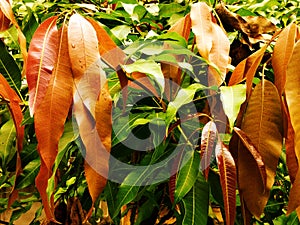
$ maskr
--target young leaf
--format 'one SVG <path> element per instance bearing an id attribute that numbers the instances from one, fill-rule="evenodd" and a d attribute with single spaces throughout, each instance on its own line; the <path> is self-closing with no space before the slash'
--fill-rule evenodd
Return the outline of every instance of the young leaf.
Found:
<path id="1" fill-rule="evenodd" d="M 274 72 L 275 84 L 277 88 L 280 95 L 282 95 L 285 86 L 287 69 L 288 64 L 293 52 L 294 47 L 296 39 L 297 31 L 297 25 L 293 23 L 290 24 L 290 25 L 283 29 L 278 38 L 274 47 L 274 50 L 272 60 L 272 66 L 274 70 Z"/>
<path id="2" fill-rule="evenodd" d="M 229 151 L 227 147 L 223 144 L 222 145 L 217 154 L 217 158 L 218 166 L 220 173 L 220 181 L 222 189 L 223 195 L 224 206 L 226 218 L 226 224 L 230 225 L 234 225 L 235 220 L 236 208 L 236 183 L 237 179 L 236 172 L 236 168 L 234 160 Z"/>
<path id="3" fill-rule="evenodd" d="M 192 188 L 182 200 L 184 208 L 184 215 L 182 223 L 184 225 L 206 225 L 207 223 L 208 216 L 209 196 L 209 187 L 208 185 L 203 178 L 199 177 L 198 177 Z"/>
<path id="4" fill-rule="evenodd" d="M 291 124 L 294 130 L 295 138 L 294 136 L 295 153 L 298 160 L 300 156 L 300 127 L 299 120 L 300 122 L 298 102 L 300 95 L 299 91 L 300 79 L 299 71 L 300 47 L 300 41 L 299 39 L 295 45 L 294 50 L 287 68 L 285 91 L 286 95 L 286 100 L 288 108 L 290 114 L 290 118 Z M 300 198 L 300 192 L 298 186 L 300 182 L 300 172 L 298 167 L 297 174 L 293 185 L 290 192 L 289 198 L 290 200 L 288 204 L 288 214 L 295 210 L 299 206 Z"/>
<path id="5" fill-rule="evenodd" d="M 5 15 L 2 11 L 1 9 L 0 12 L 0 32 L 2 32 L 6 30 L 10 27 L 10 21 Z M 5 0 L 8 2 L 9 2 L 9 0 Z"/>
<path id="6" fill-rule="evenodd" d="M 241 128 L 247 135 L 261 155 L 266 168 L 267 178 L 265 186 L 261 180 L 261 175 L 251 153 L 247 150 L 243 149 L 241 144 L 238 155 L 238 174 L 239 188 L 242 193 L 247 207 L 252 214 L 258 218 L 261 215 L 268 200 L 270 191 L 274 181 L 278 160 L 281 153 L 283 136 L 282 138 L 282 122 L 281 101 L 276 88 L 270 81 L 264 80 L 255 87 L 255 88 L 250 98 L 244 117 Z M 253 184 L 255 184 L 255 188 L 253 188 Z M 260 198 L 260 202 L 256 200 Z"/>
<path id="7" fill-rule="evenodd" d="M 56 60 L 52 74 L 43 100 L 39 105 L 35 113 L 35 126 L 36 136 L 38 143 L 38 151 L 42 161 L 40 171 L 36 179 L 36 186 L 40 193 L 47 217 L 51 221 L 53 215 L 48 213 L 48 210 L 54 210 L 49 205 L 54 205 L 54 203 L 48 202 L 47 190 L 48 180 L 52 175 L 52 170 L 58 151 L 58 144 L 64 130 L 64 125 L 72 102 L 73 82 L 71 67 L 68 51 L 67 32 L 67 28 L 64 24 L 58 34 L 58 44 Z M 48 172 L 43 172 L 42 170 L 46 170 Z"/>
<path id="8" fill-rule="evenodd" d="M 183 154 L 181 162 L 181 168 L 178 174 L 176 182 L 175 197 L 175 202 L 177 203 L 190 191 L 194 184 L 199 173 L 199 168 L 200 158 L 198 153 L 197 155 L 197 152 L 190 150 Z"/>
<path id="9" fill-rule="evenodd" d="M 242 104 L 246 99 L 246 88 L 244 84 L 237 84 L 239 85 L 229 86 L 224 86 L 220 87 L 220 92 L 221 92 L 220 96 L 224 110 L 225 113 L 228 118 L 230 127 L 231 132 L 232 131 L 234 124 L 235 121 L 240 110 L 240 108 Z"/>
<path id="10" fill-rule="evenodd" d="M 34 34 L 32 39 L 30 43 L 29 50 L 26 73 L 29 90 L 29 103 L 30 113 L 32 117 L 33 115 L 40 104 L 43 100 L 45 96 L 54 67 L 57 58 L 58 46 L 58 31 L 56 25 L 57 17 L 51 17 L 46 20 L 39 26 Z"/>
<path id="11" fill-rule="evenodd" d="M 207 181 L 208 179 L 209 172 L 210 168 L 210 165 L 212 158 L 211 158 L 216 145 L 216 141 L 218 136 L 217 128 L 214 122 L 210 121 L 203 126 L 203 129 L 201 135 L 201 170 L 204 171 L 204 176 Z"/>

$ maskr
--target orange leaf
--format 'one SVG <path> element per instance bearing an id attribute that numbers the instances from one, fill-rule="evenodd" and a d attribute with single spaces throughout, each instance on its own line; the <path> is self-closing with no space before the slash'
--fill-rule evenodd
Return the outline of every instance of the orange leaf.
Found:
<path id="1" fill-rule="evenodd" d="M 282 138 L 282 122 L 281 101 L 276 88 L 270 81 L 264 80 L 256 86 L 250 98 L 244 117 L 241 128 L 247 135 L 261 156 L 265 165 L 267 177 L 265 186 L 261 180 L 261 173 L 257 166 L 257 162 L 253 159 L 253 155 L 241 145 L 238 151 L 238 172 L 239 188 L 245 201 L 246 206 L 253 215 L 259 218 L 264 209 L 269 197 L 270 190 L 273 184 L 279 157 L 281 153 L 283 136 Z"/>
<path id="2" fill-rule="evenodd" d="M 203 126 L 203 129 L 201 135 L 201 163 L 201 170 L 204 171 L 204 176 L 207 181 L 208 179 L 209 172 L 211 160 L 212 159 L 212 155 L 216 146 L 216 142 L 218 135 L 217 128 L 214 122 L 210 121 Z"/>
<path id="3" fill-rule="evenodd" d="M 190 30 L 192 25 L 191 22 L 190 14 L 187 14 L 186 16 L 180 19 L 173 25 L 172 25 L 168 31 L 169 32 L 175 32 L 182 36 L 187 41 L 188 41 L 190 34 Z"/>
<path id="4" fill-rule="evenodd" d="M 29 90 L 29 106 L 31 115 L 33 115 L 42 101 L 45 96 L 57 57 L 58 45 L 58 31 L 56 25 L 57 17 L 50 17 L 41 24 L 37 29 L 34 34 L 30 43 L 26 74 Z"/>
<path id="5" fill-rule="evenodd" d="M 262 180 L 264 187 L 266 184 L 266 180 L 267 178 L 265 166 L 262 158 L 260 154 L 257 150 L 256 148 L 245 132 L 240 129 L 236 127 L 234 127 L 234 130 L 236 134 L 237 134 L 245 147 L 251 154 L 256 163 L 261 176 L 261 182 Z"/>
<path id="6" fill-rule="evenodd" d="M 48 88 L 44 98 L 36 110 L 34 120 L 35 118 L 35 128 L 38 145 L 38 150 L 42 162 L 41 164 L 40 171 L 36 179 L 36 186 L 40 193 L 47 218 L 53 221 L 53 202 L 48 203 L 48 197 L 46 192 L 48 181 L 52 174 L 52 169 L 58 150 L 58 142 L 64 130 L 64 126 L 72 101 L 73 79 L 68 51 L 67 26 L 63 26 L 59 32 L 59 37 L 57 58 Z"/>
<path id="7" fill-rule="evenodd" d="M 285 91 L 287 104 L 290 115 L 291 124 L 294 130 L 294 137 L 295 153 L 299 162 L 300 156 L 300 119 L 299 114 L 300 110 L 299 105 L 300 92 L 299 94 L 300 82 L 300 73 L 299 75 L 300 66 L 299 62 L 300 58 L 300 39 L 296 44 L 292 55 L 289 63 L 287 67 Z M 287 212 L 288 214 L 295 210 L 300 204 L 300 193 L 299 189 L 300 179 L 300 173 L 299 168 L 293 185 L 291 189 L 289 197 L 288 210 Z"/>
<path id="8" fill-rule="evenodd" d="M 23 116 L 20 106 L 21 101 L 19 97 L 11 87 L 4 77 L 0 73 L 0 95 L 6 102 L 7 100 L 7 105 L 13 119 L 16 130 L 17 141 L 16 142 L 17 147 L 16 170 L 15 175 L 16 173 L 16 177 L 20 175 L 22 171 L 20 155 L 20 153 L 23 147 L 24 130 L 24 126 L 20 125 L 22 124 Z M 18 192 L 15 188 L 16 183 L 14 183 L 9 199 L 8 204 L 8 208 L 15 201 L 18 196 Z"/>
<path id="9" fill-rule="evenodd" d="M 222 147 L 221 148 L 217 154 L 217 158 L 218 166 L 220 174 L 220 181 L 222 189 L 223 195 L 224 204 L 226 219 L 226 224 L 230 225 L 234 225 L 236 210 L 236 178 L 237 180 L 236 173 L 236 168 L 234 160 L 229 151 L 227 147 L 222 143 Z"/>
<path id="10" fill-rule="evenodd" d="M 7 19 L 11 21 L 14 26 L 16 27 L 18 34 L 18 40 L 20 45 L 20 49 L 22 54 L 24 63 L 23 66 L 23 76 L 25 75 L 27 62 L 27 50 L 26 39 L 14 16 L 11 6 L 8 0 L 0 0 L 0 6 L 1 10 Z"/>
<path id="11" fill-rule="evenodd" d="M 280 34 L 276 43 L 274 47 L 273 57 L 272 60 L 272 64 L 274 71 L 275 84 L 277 88 L 280 95 L 282 95 L 284 88 L 286 80 L 286 72 L 288 63 L 292 55 L 296 39 L 297 31 L 297 26 L 293 23 L 292 23 L 284 29 L 283 30 Z"/>
<path id="12" fill-rule="evenodd" d="M 1 9 L 0 12 L 0 32 L 2 32 L 8 29 L 10 25 L 10 21 L 5 15 L 2 11 Z M 8 2 L 9 2 L 9 0 L 5 0 Z"/>

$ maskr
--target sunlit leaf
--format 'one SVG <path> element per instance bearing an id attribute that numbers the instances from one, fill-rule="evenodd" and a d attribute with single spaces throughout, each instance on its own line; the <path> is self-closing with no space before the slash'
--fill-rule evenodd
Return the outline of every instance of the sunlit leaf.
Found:
<path id="1" fill-rule="evenodd" d="M 250 98 L 244 117 L 241 128 L 247 135 L 262 157 L 266 170 L 267 177 L 265 186 L 261 180 L 261 174 L 254 159 L 252 154 L 241 145 L 240 146 L 238 154 L 238 179 L 240 192 L 242 193 L 247 207 L 254 216 L 259 217 L 262 213 L 269 197 L 270 190 L 274 182 L 278 160 L 281 153 L 282 145 L 282 122 L 281 101 L 276 88 L 270 81 L 264 80 L 256 86 Z M 256 188 L 252 188 L 254 183 Z M 256 200 L 260 198 L 260 202 Z"/>
<path id="2" fill-rule="evenodd" d="M 198 177 L 192 188 L 182 200 L 184 209 L 184 214 L 182 224 L 185 225 L 206 225 L 207 223 L 208 216 L 209 194 L 209 188 L 208 183 L 206 183 L 204 179 L 200 177 Z"/>
<path id="3" fill-rule="evenodd" d="M 229 86 L 224 86 L 220 87 L 220 96 L 224 110 L 225 113 L 228 118 L 230 127 L 230 131 L 231 130 L 233 129 L 234 123 L 240 110 L 240 107 L 242 103 L 246 100 L 246 88 L 244 84 L 237 84 L 239 85 Z"/>
<path id="4" fill-rule="evenodd" d="M 299 65 L 300 53 L 300 41 L 298 40 L 296 44 L 292 55 L 289 63 L 287 67 L 286 82 L 285 89 L 287 106 L 290 114 L 290 121 L 292 126 L 294 130 L 294 139 L 295 153 L 298 160 L 300 156 L 300 127 L 299 107 L 297 107 L 299 100 L 300 95 L 299 91 L 300 79 L 299 69 L 300 63 Z M 295 210 L 300 204 L 300 193 L 299 189 L 300 179 L 300 173 L 299 168 L 293 185 L 291 189 L 289 197 L 288 210 L 288 214 Z"/>
<path id="5" fill-rule="evenodd" d="M 278 38 L 274 47 L 274 50 L 272 60 L 272 66 L 274 70 L 274 76 L 275 80 L 274 81 L 280 95 L 281 95 L 284 89 L 286 80 L 287 67 L 290 59 L 292 55 L 295 43 L 297 32 L 297 28 L 296 24 L 292 23 L 290 25 L 283 29 Z"/>
<path id="6" fill-rule="evenodd" d="M 0 32 L 2 32 L 8 29 L 10 25 L 10 21 L 5 15 L 2 11 L 1 9 L 0 12 Z M 5 0 L 8 2 L 9 2 L 9 0 Z"/>
<path id="7" fill-rule="evenodd" d="M 14 141 L 16 137 L 16 130 L 13 123 L 13 120 L 10 120 L 3 124 L 0 130 L 0 153 L 1 163 L 1 168 L 4 169 L 7 167 L 7 163 L 11 160 L 14 155 L 16 151 L 14 145 Z"/>
<path id="8" fill-rule="evenodd" d="M 43 100 L 45 96 L 54 67 L 57 58 L 58 46 L 58 32 L 56 24 L 57 17 L 50 17 L 41 24 L 36 31 L 30 43 L 29 50 L 27 65 L 26 75 L 29 89 L 29 102 L 30 112 L 32 116 L 40 104 Z"/>
<path id="9" fill-rule="evenodd" d="M 218 167 L 220 172 L 220 181 L 222 189 L 223 195 L 224 207 L 226 218 L 226 224 L 233 225 L 234 225 L 235 221 L 236 209 L 236 182 L 237 184 L 236 168 L 234 160 L 229 151 L 227 147 L 226 147 L 223 143 L 221 147 L 218 151 L 217 156 Z"/>

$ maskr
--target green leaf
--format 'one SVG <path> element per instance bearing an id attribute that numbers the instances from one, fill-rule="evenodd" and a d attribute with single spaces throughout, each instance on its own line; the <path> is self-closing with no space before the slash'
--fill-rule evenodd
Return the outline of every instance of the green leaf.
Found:
<path id="1" fill-rule="evenodd" d="M 2 163 L 1 164 L 2 169 L 5 169 L 7 165 L 7 163 L 11 160 L 14 155 L 16 151 L 14 145 L 14 141 L 16 137 L 16 132 L 13 120 L 9 120 L 1 127 L 0 132 L 0 158 Z"/>
<path id="2" fill-rule="evenodd" d="M 156 81 L 159 86 L 159 88 L 161 91 L 161 93 L 163 93 L 164 87 L 164 76 L 161 69 L 160 65 L 156 63 L 156 62 L 152 60 L 147 60 L 141 59 L 131 64 L 121 66 L 127 73 L 139 72 L 147 74 L 148 76 Z"/>
<path id="3" fill-rule="evenodd" d="M 240 110 L 240 107 L 242 103 L 246 100 L 246 85 L 244 84 L 237 84 L 239 85 L 229 86 L 224 86 L 220 87 L 221 95 L 220 95 L 224 110 L 228 118 L 230 126 L 230 130 L 232 131 L 234 124 L 235 121 Z"/>
<path id="4" fill-rule="evenodd" d="M 5 77 L 9 84 L 17 93 L 21 86 L 21 73 L 18 66 L 15 61 L 13 57 L 10 55 L 2 41 L 0 41 L 0 73 Z"/>
<path id="5" fill-rule="evenodd" d="M 27 22 L 26 20 L 25 25 L 23 29 L 24 34 L 26 37 L 27 43 L 30 43 L 31 39 L 32 39 L 33 35 L 39 24 L 38 24 L 37 20 L 30 7 L 27 7 L 28 17 Z"/>
<path id="6" fill-rule="evenodd" d="M 122 25 L 118 26 L 115 26 L 115 27 L 111 29 L 111 31 L 114 35 L 115 36 L 119 39 L 122 40 L 126 39 L 128 35 L 131 31 L 131 27 L 127 25 Z"/>
<path id="7" fill-rule="evenodd" d="M 176 182 L 175 197 L 175 202 L 178 202 L 190 191 L 194 184 L 196 180 L 199 173 L 200 156 L 197 152 L 192 149 L 189 151 L 187 151 L 183 157 L 182 164 L 183 165 L 178 174 Z"/>
<path id="8" fill-rule="evenodd" d="M 16 187 L 17 189 L 21 189 L 27 187 L 32 184 L 34 184 L 34 182 L 35 178 L 38 173 L 40 166 L 40 159 L 38 158 L 28 163 L 23 170 L 23 172 L 17 179 L 17 183 Z"/>
<path id="9" fill-rule="evenodd" d="M 184 215 L 182 224 L 185 225 L 206 225 L 207 223 L 208 216 L 209 194 L 209 187 L 208 185 L 202 177 L 199 177 L 189 192 L 183 199 L 184 211 Z"/>

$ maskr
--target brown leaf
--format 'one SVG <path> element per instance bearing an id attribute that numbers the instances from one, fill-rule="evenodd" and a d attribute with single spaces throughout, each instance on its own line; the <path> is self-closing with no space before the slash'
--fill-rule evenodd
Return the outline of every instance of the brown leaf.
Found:
<path id="1" fill-rule="evenodd" d="M 25 76 L 26 69 L 27 63 L 27 48 L 26 39 L 14 16 L 11 5 L 10 4 L 8 0 L 0 0 L 0 8 L 3 13 L 7 19 L 11 21 L 12 24 L 16 27 L 18 34 L 18 39 L 20 46 L 20 48 L 22 55 L 24 63 L 23 64 L 23 76 Z"/>
<path id="2" fill-rule="evenodd" d="M 264 80 L 256 86 L 250 98 L 244 117 L 241 128 L 247 135 L 262 157 L 266 170 L 267 177 L 265 186 L 261 180 L 261 173 L 257 166 L 257 162 L 253 159 L 253 155 L 241 145 L 239 146 L 238 155 L 238 173 L 239 189 L 243 196 L 246 206 L 253 215 L 259 218 L 264 209 L 269 197 L 270 190 L 273 184 L 279 157 L 281 153 L 282 145 L 282 122 L 281 101 L 276 88 L 270 81 Z"/>
<path id="3" fill-rule="evenodd" d="M 300 66 L 299 62 L 300 58 L 300 41 L 299 39 L 295 45 L 294 50 L 289 63 L 287 67 L 285 91 L 287 104 L 290 115 L 291 124 L 294 130 L 294 137 L 295 153 L 298 160 L 300 159 L 300 119 L 299 114 L 300 110 L 299 105 L 299 99 L 300 95 L 299 91 L 300 85 L 300 74 L 299 72 Z M 291 189 L 289 197 L 288 210 L 287 212 L 288 214 L 295 210 L 300 204 L 300 193 L 299 189 L 300 179 L 300 173 L 299 168 L 293 185 Z"/>
<path id="4" fill-rule="evenodd" d="M 43 162 L 41 165 L 40 171 L 36 179 L 36 186 L 41 196 L 46 215 L 49 220 L 53 219 L 53 209 L 54 202 L 49 203 L 46 189 L 47 189 L 48 180 L 52 174 L 52 170 L 58 150 L 58 143 L 64 130 L 64 125 L 72 102 L 73 84 L 73 80 L 69 55 L 68 52 L 67 27 L 63 25 L 59 33 L 59 38 L 57 56 L 57 60 L 55 63 L 53 72 L 45 96 L 39 106 L 36 110 L 34 120 L 35 118 L 35 128 L 38 145 L 38 150 L 40 157 Z"/>
<path id="5" fill-rule="evenodd" d="M 294 47 L 296 40 L 297 30 L 297 26 L 293 23 L 290 24 L 290 25 L 283 29 L 278 38 L 274 47 L 274 50 L 272 60 L 272 65 L 274 72 L 274 81 L 280 95 L 282 95 L 285 86 L 287 69 L 288 64 L 293 52 Z"/>
<path id="6" fill-rule="evenodd" d="M 29 50 L 27 65 L 26 75 L 29 89 L 29 106 L 31 115 L 33 115 L 42 101 L 45 96 L 54 67 L 57 58 L 58 44 L 58 31 L 56 25 L 57 17 L 50 17 L 41 24 L 37 29 L 34 34 L 30 43 Z"/>
<path id="7" fill-rule="evenodd" d="M 237 135 L 238 135 L 244 146 L 251 154 L 256 163 L 261 176 L 261 180 L 264 186 L 266 185 L 266 181 L 267 177 L 265 166 L 262 157 L 255 147 L 252 142 L 244 131 L 236 127 L 234 127 L 234 130 Z"/>
<path id="8" fill-rule="evenodd" d="M 10 27 L 10 21 L 5 15 L 2 11 L 1 9 L 0 12 L 0 32 L 2 32 L 6 30 Z M 9 2 L 9 0 L 5 0 L 8 2 Z"/>
<path id="9" fill-rule="evenodd" d="M 207 181 L 208 179 L 208 178 L 212 156 L 216 146 L 216 141 L 218 137 L 217 127 L 216 126 L 214 122 L 210 121 L 203 126 L 203 129 L 201 135 L 201 153 L 200 151 L 201 156 L 201 160 L 200 164 L 201 166 L 201 170 L 204 171 L 204 176 Z"/>
<path id="10" fill-rule="evenodd" d="M 229 151 L 227 146 L 225 146 L 222 142 L 222 146 L 217 154 L 217 158 L 218 166 L 220 174 L 220 181 L 222 189 L 223 195 L 224 207 L 226 218 L 226 224 L 230 225 L 234 225 L 235 220 L 236 208 L 236 182 L 237 178 L 236 173 L 236 168 L 234 160 Z"/>

